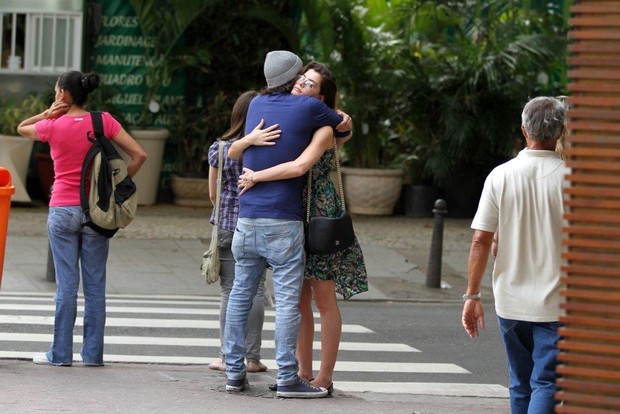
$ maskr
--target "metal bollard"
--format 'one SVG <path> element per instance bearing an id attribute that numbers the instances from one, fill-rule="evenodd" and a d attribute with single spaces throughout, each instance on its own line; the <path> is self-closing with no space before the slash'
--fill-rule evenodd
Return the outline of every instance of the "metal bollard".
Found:
<path id="1" fill-rule="evenodd" d="M 435 200 L 433 212 L 434 214 L 434 221 L 431 247 L 427 271 L 426 286 L 432 288 L 441 288 L 441 278 L 443 234 L 443 220 L 444 216 L 447 212 L 447 205 L 446 201 L 442 199 Z"/>

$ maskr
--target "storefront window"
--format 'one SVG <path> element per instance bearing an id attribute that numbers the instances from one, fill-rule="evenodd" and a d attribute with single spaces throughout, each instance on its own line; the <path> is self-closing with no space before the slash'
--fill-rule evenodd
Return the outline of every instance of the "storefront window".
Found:
<path id="1" fill-rule="evenodd" d="M 68 70 L 79 70 L 81 61 L 82 33 L 82 13 L 61 11 L 31 12 L 24 10 L 8 12 L 4 12 L 0 5 L 0 32 L 1 36 L 0 49 L 0 73 L 8 73 L 25 74 L 32 73 L 59 74 Z"/>

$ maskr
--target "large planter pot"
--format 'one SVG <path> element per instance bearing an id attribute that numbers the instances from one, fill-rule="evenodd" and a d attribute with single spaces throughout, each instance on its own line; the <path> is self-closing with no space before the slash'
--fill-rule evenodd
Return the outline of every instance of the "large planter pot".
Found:
<path id="1" fill-rule="evenodd" d="M 472 165 L 464 165 L 458 167 L 459 175 L 458 180 L 452 180 L 445 183 L 442 187 L 443 198 L 447 204 L 447 212 L 446 217 L 453 218 L 473 218 L 477 210 L 484 183 L 487 176 L 494 167 L 487 167 Z"/>
<path id="2" fill-rule="evenodd" d="M 37 161 L 37 172 L 38 172 L 40 188 L 43 196 L 47 201 L 51 195 L 51 188 L 53 184 L 54 180 L 54 166 L 53 161 L 49 152 L 35 152 L 35 157 Z"/>
<path id="3" fill-rule="evenodd" d="M 389 215 L 393 214 L 394 208 L 400 197 L 404 173 L 403 170 L 383 169 L 346 168 L 342 167 L 342 172 L 345 197 L 347 210 L 351 213 L 365 215 Z"/>
<path id="4" fill-rule="evenodd" d="M 205 207 L 212 207 L 212 204 L 209 198 L 209 183 L 208 178 L 183 177 L 176 175 L 171 175 L 171 187 L 174 197 L 174 204 L 182 206 Z"/>
<path id="5" fill-rule="evenodd" d="M 0 135 L 0 165 L 8 170 L 12 179 L 12 184 L 15 188 L 15 193 L 12 197 L 11 201 L 29 203 L 32 201 L 26 190 L 26 182 L 30 157 L 33 145 L 33 141 L 20 136 L 4 135 Z"/>
<path id="6" fill-rule="evenodd" d="M 169 131 L 164 128 L 153 128 L 151 129 L 131 129 L 130 135 L 139 143 L 146 152 L 148 156 L 147 160 L 138 173 L 133 179 L 136 184 L 138 193 L 138 205 L 151 205 L 156 204 L 162 165 L 165 143 L 169 136 Z"/>

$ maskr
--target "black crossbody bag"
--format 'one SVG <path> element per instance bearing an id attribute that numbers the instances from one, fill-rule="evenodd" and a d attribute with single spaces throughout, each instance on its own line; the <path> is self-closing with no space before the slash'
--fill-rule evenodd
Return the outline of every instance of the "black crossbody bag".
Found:
<path id="1" fill-rule="evenodd" d="M 305 249 L 310 254 L 331 254 L 345 249 L 351 246 L 355 240 L 355 235 L 351 218 L 346 209 L 340 166 L 338 148 L 335 136 L 334 137 L 334 146 L 339 189 L 342 208 L 342 214 L 338 217 L 334 218 L 330 217 L 316 216 L 310 217 L 312 186 L 312 169 L 310 169 L 308 178 L 306 224 L 305 233 Z"/>

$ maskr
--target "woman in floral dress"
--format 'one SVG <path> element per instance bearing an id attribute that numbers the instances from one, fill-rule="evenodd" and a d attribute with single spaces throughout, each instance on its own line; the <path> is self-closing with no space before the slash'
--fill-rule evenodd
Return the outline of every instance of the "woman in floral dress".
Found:
<path id="1" fill-rule="evenodd" d="M 340 343 L 342 323 L 336 292 L 340 294 L 346 299 L 368 290 L 367 275 L 362 251 L 356 239 L 352 246 L 342 251 L 333 254 L 315 255 L 308 254 L 306 258 L 305 275 L 299 306 L 301 317 L 297 348 L 297 358 L 299 362 L 299 376 L 312 381 L 313 385 L 327 388 L 331 395 L 333 391 L 333 373 Z M 243 188 L 242 192 L 248 191 L 256 182 L 291 178 L 304 174 L 312 167 L 311 216 L 338 217 L 343 210 L 338 191 L 331 180 L 330 175 L 334 162 L 334 131 L 327 126 L 316 131 L 310 144 L 298 159 L 261 171 L 254 171 L 244 168 L 244 174 L 240 176 L 239 185 Z M 324 65 L 312 61 L 303 70 L 291 94 L 310 95 L 322 100 L 330 107 L 335 107 L 337 89 L 334 77 Z M 321 317 L 321 363 L 319 371 L 315 377 L 312 370 L 314 323 L 312 304 L 313 297 Z M 344 133 L 335 132 L 339 146 L 351 137 L 351 131 Z"/>

